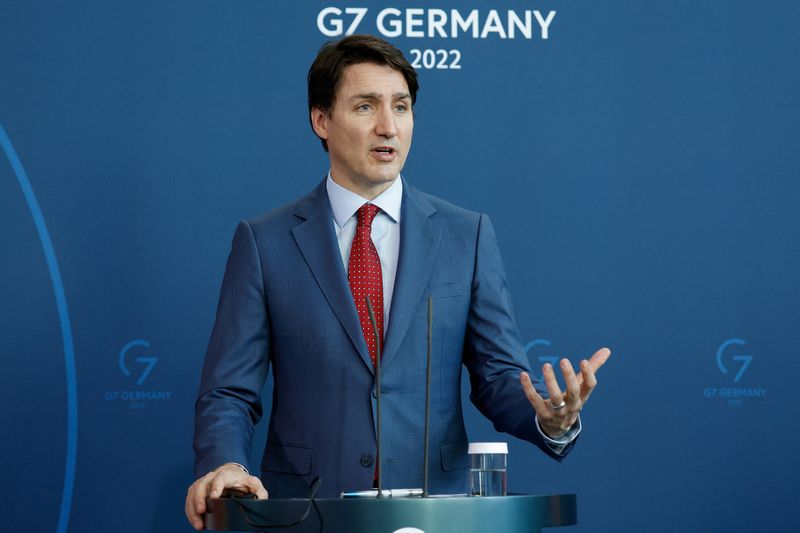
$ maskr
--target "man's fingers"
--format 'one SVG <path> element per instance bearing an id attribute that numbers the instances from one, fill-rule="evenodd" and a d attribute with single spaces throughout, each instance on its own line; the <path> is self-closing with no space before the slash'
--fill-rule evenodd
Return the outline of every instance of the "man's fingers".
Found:
<path id="1" fill-rule="evenodd" d="M 581 362 L 581 376 L 582 380 L 581 387 L 581 396 L 584 403 L 586 402 L 597 384 L 596 373 L 605 363 L 611 355 L 611 350 L 605 347 L 599 350 L 586 362 Z"/>
<path id="2" fill-rule="evenodd" d="M 555 376 L 551 365 L 546 364 L 543 370 L 550 398 L 546 400 L 541 397 L 532 385 L 530 378 L 526 373 L 521 373 L 520 378 L 524 390 L 528 398 L 535 408 L 539 425 L 542 432 L 551 437 L 556 437 L 565 433 L 573 423 L 577 415 L 577 408 L 563 406 L 557 409 L 553 407 L 565 399 L 555 380 Z M 572 390 L 579 390 L 576 376 L 569 365 L 565 377 L 571 384 Z M 571 407 L 574 400 L 570 397 L 569 402 Z M 565 365 L 562 361 L 562 371 Z"/>
<path id="3" fill-rule="evenodd" d="M 258 477 L 254 476 L 249 476 L 246 483 L 246 487 L 249 493 L 254 494 L 257 499 L 268 499 L 268 494 L 261 481 Z"/>
<path id="4" fill-rule="evenodd" d="M 589 361 L 593 371 L 595 373 L 603 366 L 610 356 L 612 351 L 605 347 L 600 349 L 596 352 L 592 356 Z"/>
<path id="5" fill-rule="evenodd" d="M 208 493 L 208 497 L 213 498 L 221 498 L 223 491 L 227 488 L 236 486 L 236 484 L 230 483 L 226 476 L 222 473 L 214 477 L 211 483 L 210 489 Z"/>
<path id="6" fill-rule="evenodd" d="M 604 347 L 595 352 L 589 360 L 588 363 L 591 367 L 592 372 L 595 373 L 603 366 L 610 356 L 611 352 L 609 348 Z M 584 378 L 583 371 L 578 377 L 578 381 L 579 385 L 583 388 L 583 382 Z"/>
<path id="7" fill-rule="evenodd" d="M 535 389 L 528 374 L 524 372 L 520 372 L 520 381 L 527 398 L 533 406 L 537 413 L 544 412 L 546 411 L 546 407 L 545 402 Z"/>
<path id="8" fill-rule="evenodd" d="M 544 382 L 549 394 L 550 402 L 554 405 L 559 405 L 563 400 L 563 394 L 557 382 L 555 374 L 552 365 L 546 363 L 543 367 L 543 374 Z"/>
<path id="9" fill-rule="evenodd" d="M 195 513 L 199 518 L 206 510 L 206 501 L 210 484 L 208 476 L 206 476 L 195 482 L 193 496 L 193 506 Z"/>
<path id="10" fill-rule="evenodd" d="M 560 363 L 562 373 L 565 380 L 567 393 L 565 400 L 569 407 L 574 410 L 579 410 L 581 406 L 580 386 L 571 363 L 566 359 L 562 359 Z"/>
<path id="11" fill-rule="evenodd" d="M 202 516 L 205 512 L 205 496 L 208 484 L 206 478 L 200 478 L 188 489 L 185 507 L 185 514 L 192 527 L 198 530 L 203 529 L 203 523 Z"/>
<path id="12" fill-rule="evenodd" d="M 585 403 L 588 399 L 595 387 L 597 382 L 592 366 L 588 361 L 585 360 L 580 363 L 582 381 L 580 394 L 582 403 Z"/>
<path id="13" fill-rule="evenodd" d="M 203 521 L 201 516 L 195 511 L 193 499 L 190 495 L 187 499 L 185 510 L 186 515 L 189 522 L 192 527 L 197 530 L 201 530 L 203 527 Z"/>

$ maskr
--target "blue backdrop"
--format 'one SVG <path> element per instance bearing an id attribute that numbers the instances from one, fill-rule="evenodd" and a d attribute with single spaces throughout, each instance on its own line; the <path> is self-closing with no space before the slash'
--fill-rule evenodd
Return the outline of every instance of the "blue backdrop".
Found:
<path id="1" fill-rule="evenodd" d="M 576 362 L 606 344 L 615 351 L 583 416 L 584 434 L 570 458 L 558 465 L 527 444 L 510 439 L 510 491 L 578 493 L 580 524 L 567 531 L 798 531 L 800 520 L 792 510 L 800 495 L 796 389 L 799 304 L 800 89 L 798 20 L 800 4 L 783 1 L 533 1 L 317 4 L 312 2 L 229 1 L 45 2 L 10 0 L 0 7 L 0 340 L 3 525 L 9 531 L 186 531 L 182 500 L 191 481 L 193 401 L 235 223 L 299 197 L 321 180 L 327 169 L 325 155 L 308 126 L 304 75 L 321 43 L 346 30 L 387 35 L 416 62 L 421 79 L 414 146 L 404 174 L 417 187 L 492 216 L 508 268 L 519 324 L 533 364 L 564 355 Z M 503 439 L 470 406 L 466 414 L 472 440 Z"/>

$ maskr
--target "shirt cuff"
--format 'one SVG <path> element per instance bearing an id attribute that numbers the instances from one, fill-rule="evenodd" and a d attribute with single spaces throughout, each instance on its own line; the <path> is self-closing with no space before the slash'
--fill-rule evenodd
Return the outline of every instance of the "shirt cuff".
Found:
<path id="1" fill-rule="evenodd" d="M 223 466 L 228 465 L 234 465 L 240 467 L 247 475 L 251 475 L 248 469 L 243 465 L 237 462 L 229 462 L 221 465 L 215 468 L 213 471 L 217 470 Z"/>
<path id="2" fill-rule="evenodd" d="M 535 421 L 536 427 L 543 439 L 546 445 L 557 455 L 562 455 L 565 448 L 575 440 L 579 434 L 582 428 L 579 414 L 575 423 L 566 433 L 556 438 L 551 438 L 544 433 L 538 421 L 538 416 L 535 415 Z"/>

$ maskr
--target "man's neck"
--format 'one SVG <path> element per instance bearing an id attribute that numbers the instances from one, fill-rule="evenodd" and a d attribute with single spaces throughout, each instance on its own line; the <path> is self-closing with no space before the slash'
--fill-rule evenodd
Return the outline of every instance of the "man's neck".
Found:
<path id="1" fill-rule="evenodd" d="M 369 201 L 373 200 L 394 184 L 399 177 L 399 175 L 390 181 L 386 182 L 378 183 L 368 185 L 358 185 L 349 180 L 342 180 L 341 178 L 337 178 L 332 169 L 330 175 L 331 179 L 338 185 L 356 194 Z"/>

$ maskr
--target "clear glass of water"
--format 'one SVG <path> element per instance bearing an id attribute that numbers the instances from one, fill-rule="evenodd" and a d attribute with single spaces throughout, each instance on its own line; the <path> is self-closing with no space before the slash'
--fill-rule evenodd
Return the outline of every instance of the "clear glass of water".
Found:
<path id="1" fill-rule="evenodd" d="M 508 450 L 507 443 L 470 443 L 468 451 L 470 458 L 470 496 L 505 496 L 507 492 L 507 460 Z"/>

